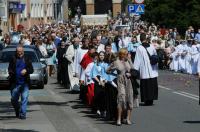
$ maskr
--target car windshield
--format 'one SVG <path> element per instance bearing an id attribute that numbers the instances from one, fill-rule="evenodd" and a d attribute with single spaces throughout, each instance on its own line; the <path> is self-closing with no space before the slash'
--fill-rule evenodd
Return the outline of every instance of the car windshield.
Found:
<path id="1" fill-rule="evenodd" d="M 0 61 L 3 62 L 10 62 L 10 61 L 15 54 L 15 51 L 6 51 L 2 53 Z M 38 59 L 35 53 L 36 52 L 27 51 L 23 52 L 26 54 L 24 55 L 31 59 L 32 62 L 38 62 Z"/>

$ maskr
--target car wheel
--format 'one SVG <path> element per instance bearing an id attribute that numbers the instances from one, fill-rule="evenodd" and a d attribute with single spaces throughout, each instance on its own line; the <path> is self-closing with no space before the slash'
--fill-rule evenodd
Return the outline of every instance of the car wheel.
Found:
<path id="1" fill-rule="evenodd" d="M 47 84 L 48 82 L 48 71 L 46 69 L 46 72 L 44 74 L 44 84 Z"/>
<path id="2" fill-rule="evenodd" d="M 44 79 L 44 84 L 47 84 L 48 82 L 48 77 L 47 75 Z"/>
<path id="3" fill-rule="evenodd" d="M 42 82 L 36 87 L 39 89 L 43 89 L 44 87 L 44 82 Z"/>

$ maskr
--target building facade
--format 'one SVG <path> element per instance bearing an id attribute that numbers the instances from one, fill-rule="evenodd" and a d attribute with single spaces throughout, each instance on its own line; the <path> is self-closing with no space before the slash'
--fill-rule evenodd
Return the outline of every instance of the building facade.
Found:
<path id="1" fill-rule="evenodd" d="M 73 17 L 78 11 L 77 12 L 78 7 L 80 12 L 81 10 L 81 14 L 86 14 L 90 15 L 97 14 L 108 14 L 112 13 L 113 16 L 116 16 L 118 12 L 121 12 L 121 6 L 122 0 L 0 0 L 0 28 L 5 32 L 7 32 L 14 29 L 17 29 L 18 25 L 23 25 L 24 28 L 29 28 L 33 25 L 43 23 L 47 23 L 55 21 L 66 21 L 70 18 L 68 17 Z"/>
<path id="2" fill-rule="evenodd" d="M 9 1 L 5 0 L 0 0 L 0 29 L 5 32 L 8 32 L 8 18 L 7 3 Z"/>
<path id="3" fill-rule="evenodd" d="M 116 16 L 118 12 L 121 12 L 122 6 L 122 0 L 60 0 L 63 6 L 63 20 L 67 20 L 70 14 L 73 16 L 73 15 L 77 13 L 77 8 L 80 7 L 81 11 L 81 13 L 85 15 L 85 14 L 89 15 L 98 14 L 106 14 L 110 13 L 114 16 Z"/>
<path id="4" fill-rule="evenodd" d="M 0 27 L 4 32 L 5 33 L 11 30 L 16 29 L 17 29 L 18 25 L 23 25 L 24 28 L 29 28 L 33 25 L 42 23 L 46 23 L 55 21 L 55 16 L 54 16 L 56 13 L 55 6 L 58 0 L 0 0 Z"/>

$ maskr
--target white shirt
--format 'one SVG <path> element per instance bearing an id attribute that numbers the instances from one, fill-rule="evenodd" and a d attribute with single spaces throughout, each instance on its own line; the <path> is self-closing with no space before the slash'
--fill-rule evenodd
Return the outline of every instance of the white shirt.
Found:
<path id="1" fill-rule="evenodd" d="M 80 63 L 82 60 L 82 59 L 84 56 L 88 51 L 88 49 L 83 49 L 79 48 L 76 55 L 74 62 L 75 62 L 75 72 L 81 80 L 85 80 L 83 74 L 84 74 L 84 70 L 81 68 Z"/>
<path id="2" fill-rule="evenodd" d="M 130 42 L 131 42 L 129 37 L 125 37 L 127 38 L 120 38 L 119 43 L 119 48 L 127 48 L 129 43 Z"/>
<path id="3" fill-rule="evenodd" d="M 97 49 L 98 54 L 100 51 L 105 51 L 105 46 L 106 45 L 100 44 Z"/>
<path id="4" fill-rule="evenodd" d="M 92 80 L 91 73 L 91 72 L 94 65 L 94 62 L 93 62 L 89 64 L 88 64 L 85 70 L 86 82 L 87 85 L 95 82 Z"/>
<path id="5" fill-rule="evenodd" d="M 48 55 L 47 52 L 46 48 L 42 45 L 39 45 L 39 49 L 43 56 L 47 56 Z"/>
<path id="6" fill-rule="evenodd" d="M 135 60 L 133 65 L 134 69 L 138 70 L 139 72 L 140 70 L 140 78 L 142 79 L 146 79 L 158 77 L 158 65 L 152 65 L 150 64 L 150 60 L 146 50 L 141 44 L 137 49 L 136 52 Z M 154 55 L 157 54 L 155 49 L 151 44 L 147 49 L 150 55 Z"/>
<path id="7" fill-rule="evenodd" d="M 31 45 L 31 42 L 27 39 L 24 40 L 24 45 Z"/>

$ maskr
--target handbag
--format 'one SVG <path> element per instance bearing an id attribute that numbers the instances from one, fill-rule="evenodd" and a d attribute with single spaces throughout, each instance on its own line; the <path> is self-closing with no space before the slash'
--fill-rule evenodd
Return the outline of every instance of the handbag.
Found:
<path id="1" fill-rule="evenodd" d="M 133 68 L 134 67 L 131 67 L 130 72 L 132 78 L 136 79 L 140 79 L 140 72 L 137 70 Z M 132 65 L 132 64 L 131 60 L 128 60 L 130 66 L 133 66 Z"/>
<path id="2" fill-rule="evenodd" d="M 49 57 L 52 57 L 55 51 L 53 50 L 47 50 L 47 53 Z"/>
<path id="3" fill-rule="evenodd" d="M 143 46 L 145 49 L 148 55 L 150 60 L 150 64 L 153 65 L 154 65 L 158 64 L 159 60 L 159 59 L 158 55 L 150 55 L 147 49 Z"/>
<path id="4" fill-rule="evenodd" d="M 130 73 L 132 77 L 132 78 L 139 79 L 140 79 L 140 72 L 139 71 L 132 68 L 131 70 L 130 68 Z"/>

